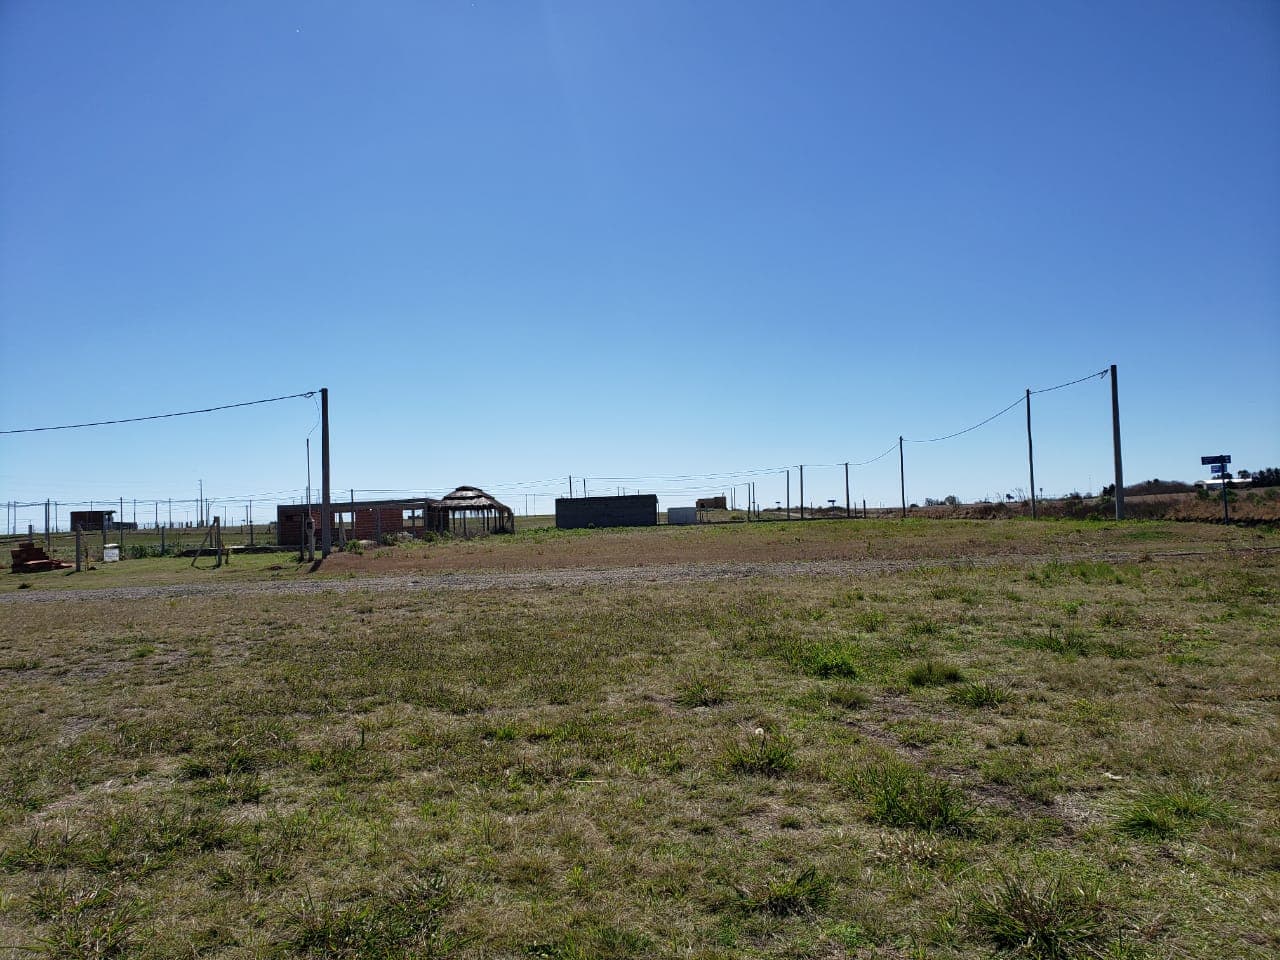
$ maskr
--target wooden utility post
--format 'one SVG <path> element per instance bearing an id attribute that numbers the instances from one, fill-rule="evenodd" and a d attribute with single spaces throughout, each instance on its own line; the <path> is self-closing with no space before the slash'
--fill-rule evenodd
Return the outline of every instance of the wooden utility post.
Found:
<path id="1" fill-rule="evenodd" d="M 330 462 L 329 420 L 328 413 L 328 387 L 322 387 L 320 391 L 321 395 L 322 437 L 322 499 L 321 536 L 322 558 L 327 558 L 330 554 L 332 543 L 331 517 Z"/>
<path id="2" fill-rule="evenodd" d="M 799 479 L 800 519 L 805 519 L 805 503 L 804 480 L 804 469 L 803 465 L 799 465 Z"/>
<path id="3" fill-rule="evenodd" d="M 790 471 L 789 468 L 786 472 L 786 519 L 790 519 L 791 502 L 790 497 Z"/>
<path id="4" fill-rule="evenodd" d="M 845 469 L 846 505 L 846 518 L 851 518 L 850 484 L 849 481 L 849 463 L 846 461 L 844 465 Z"/>
<path id="5" fill-rule="evenodd" d="M 82 568 L 83 545 L 82 542 L 82 524 L 75 524 L 75 571 L 80 572 Z"/>

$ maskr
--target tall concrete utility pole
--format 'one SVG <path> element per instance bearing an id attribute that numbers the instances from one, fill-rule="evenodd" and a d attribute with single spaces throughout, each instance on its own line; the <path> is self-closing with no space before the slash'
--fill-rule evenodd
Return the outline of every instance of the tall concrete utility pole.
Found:
<path id="1" fill-rule="evenodd" d="M 331 515 L 329 419 L 328 414 L 328 388 L 321 388 L 322 442 L 322 558 L 327 558 L 330 554 L 332 542 Z"/>
<path id="2" fill-rule="evenodd" d="M 1031 505 L 1033 519 L 1038 519 L 1038 514 L 1034 469 L 1034 463 L 1032 437 L 1030 397 L 1032 392 L 1027 387 L 1026 392 L 1026 412 L 1030 487 Z"/>
<path id="3" fill-rule="evenodd" d="M 900 478 L 901 500 L 902 517 L 906 519 L 907 513 L 905 490 L 904 462 L 903 449 L 903 437 L 899 436 L 899 443 L 900 465 Z"/>
<path id="4" fill-rule="evenodd" d="M 1124 520 L 1124 489 L 1120 424 L 1118 398 L 1117 366 L 1113 363 L 1110 368 L 1112 407 L 1113 440 L 1115 473 L 1115 516 L 1117 520 Z"/>

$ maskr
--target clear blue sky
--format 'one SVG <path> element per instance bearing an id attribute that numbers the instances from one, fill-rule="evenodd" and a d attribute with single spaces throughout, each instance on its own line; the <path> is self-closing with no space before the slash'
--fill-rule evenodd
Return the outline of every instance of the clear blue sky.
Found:
<path id="1" fill-rule="evenodd" d="M 1200 454 L 1227 451 L 1239 467 L 1280 465 L 1280 6 L 1270 0 L 1087 3 L 627 2 L 129 3 L 5 1 L 0 21 L 0 429 L 135 416 L 330 387 L 335 489 L 444 491 L 464 482 L 487 486 L 521 510 L 524 492 L 559 493 L 568 474 L 588 477 L 592 493 L 642 487 L 676 506 L 727 482 L 650 479 L 870 459 L 897 440 L 951 434 L 1034 390 L 1119 364 L 1127 479 L 1202 477 Z M 121 427 L 0 437 L 0 500 L 162 498 L 259 495 L 305 486 L 304 439 L 317 421 L 313 401 L 296 400 L 250 410 Z M 1026 486 L 1025 420 L 1020 409 L 952 442 L 907 445 L 907 496 L 981 498 Z M 1111 475 L 1109 386 L 1103 379 L 1035 398 L 1037 481 L 1048 494 L 1102 487 Z M 855 499 L 897 501 L 897 453 L 854 473 Z M 807 469 L 806 499 L 844 498 L 841 470 Z M 757 476 L 762 503 L 784 497 L 781 473 Z"/>

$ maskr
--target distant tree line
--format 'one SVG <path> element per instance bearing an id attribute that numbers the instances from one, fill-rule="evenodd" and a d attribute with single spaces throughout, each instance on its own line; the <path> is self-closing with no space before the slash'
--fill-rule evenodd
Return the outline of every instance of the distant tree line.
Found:
<path id="1" fill-rule="evenodd" d="M 1179 481 L 1163 481 L 1156 478 L 1131 485 L 1126 485 L 1124 489 L 1127 496 L 1179 493 L 1195 491 L 1194 485 Z M 1240 469 L 1235 473 L 1235 477 L 1251 480 L 1250 487 L 1259 487 L 1280 486 L 1280 468 L 1273 467 L 1255 471 Z M 1102 487 L 1101 497 L 1115 497 L 1115 483 Z M 1229 479 L 1234 477 L 1229 471 L 1221 476 Z"/>

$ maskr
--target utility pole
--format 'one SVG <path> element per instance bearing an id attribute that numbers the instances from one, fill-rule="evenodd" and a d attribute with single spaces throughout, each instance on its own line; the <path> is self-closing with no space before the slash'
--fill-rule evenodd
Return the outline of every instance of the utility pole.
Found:
<path id="1" fill-rule="evenodd" d="M 800 514 L 800 519 L 804 519 L 805 515 L 804 472 L 804 466 L 799 464 L 799 482 Z"/>
<path id="2" fill-rule="evenodd" d="M 902 517 L 905 519 L 907 515 L 907 511 L 905 491 L 904 459 L 903 450 L 903 438 L 900 434 L 899 441 L 900 467 L 900 479 L 901 499 Z"/>
<path id="3" fill-rule="evenodd" d="M 789 468 L 786 472 L 786 519 L 790 519 L 791 502 L 790 497 L 790 471 Z"/>
<path id="4" fill-rule="evenodd" d="M 1115 515 L 1117 520 L 1124 520 L 1124 490 L 1120 423 L 1118 397 L 1117 366 L 1113 363 L 1110 367 L 1112 406 L 1113 442 L 1114 452 L 1115 478 Z"/>
<path id="5" fill-rule="evenodd" d="M 574 490 L 572 478 L 572 475 L 568 475 L 569 498 L 573 498 L 574 494 Z"/>
<path id="6" fill-rule="evenodd" d="M 1031 507 L 1033 519 L 1038 519 L 1034 466 L 1031 419 L 1031 390 L 1026 388 L 1026 413 L 1030 486 Z"/>
<path id="7" fill-rule="evenodd" d="M 330 451 L 328 405 L 328 387 L 321 387 L 322 432 L 322 559 L 329 556 L 332 543 L 330 480 Z"/>
<path id="8" fill-rule="evenodd" d="M 849 463 L 846 461 L 844 465 L 845 469 L 846 505 L 846 519 L 850 518 L 851 514 L 850 492 L 849 473 Z"/>
<path id="9" fill-rule="evenodd" d="M 201 527 L 205 526 L 204 519 L 203 479 L 199 480 L 199 496 L 198 523 Z M 308 458 L 308 465 L 309 463 L 309 456 Z"/>

